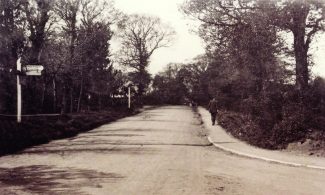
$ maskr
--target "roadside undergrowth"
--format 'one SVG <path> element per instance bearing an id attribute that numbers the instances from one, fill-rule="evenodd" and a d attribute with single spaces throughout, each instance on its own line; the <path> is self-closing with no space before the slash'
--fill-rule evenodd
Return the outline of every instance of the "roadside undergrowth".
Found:
<path id="1" fill-rule="evenodd" d="M 325 133 L 322 131 L 313 130 L 299 131 L 285 131 L 277 126 L 274 126 L 273 129 L 269 129 L 261 127 L 260 120 L 255 119 L 251 116 L 236 112 L 221 110 L 223 111 L 219 111 L 217 118 L 219 125 L 221 126 L 228 132 L 233 136 L 250 144 L 262 148 L 275 150 L 280 149 L 299 150 L 305 153 L 310 155 L 325 156 Z"/>
<path id="2" fill-rule="evenodd" d="M 125 109 L 113 109 L 109 111 L 93 112 L 61 115 L 53 117 L 23 118 L 23 122 L 19 124 L 13 119 L 4 119 L 0 120 L 0 155 L 10 154 L 32 146 L 48 143 L 52 140 L 61 139 L 75 136 L 82 132 L 88 131 L 107 123 L 138 113 L 140 111 L 132 111 Z"/>

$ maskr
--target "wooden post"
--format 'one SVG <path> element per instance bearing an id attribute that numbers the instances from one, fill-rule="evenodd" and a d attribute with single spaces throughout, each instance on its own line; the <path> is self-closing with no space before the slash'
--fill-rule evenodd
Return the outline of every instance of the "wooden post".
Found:
<path id="1" fill-rule="evenodd" d="M 20 77 L 19 72 L 21 72 L 21 59 L 20 57 L 17 61 L 17 73 L 18 71 L 17 78 L 17 123 L 21 123 L 22 119 L 21 115 L 22 111 L 22 93 L 21 88 Z"/>
<path id="2" fill-rule="evenodd" d="M 131 90 L 129 85 L 128 87 L 128 107 L 130 110 L 131 106 Z"/>

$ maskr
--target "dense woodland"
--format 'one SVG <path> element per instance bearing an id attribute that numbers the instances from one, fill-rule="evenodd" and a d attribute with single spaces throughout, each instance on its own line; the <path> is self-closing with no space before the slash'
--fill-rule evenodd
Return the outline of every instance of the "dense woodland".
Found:
<path id="1" fill-rule="evenodd" d="M 150 56 L 159 48 L 168 46 L 174 34 L 173 30 L 168 26 L 162 23 L 160 19 L 152 16 L 132 15 L 126 15 L 115 9 L 113 1 L 87 0 L 0 0 L 0 7 L 0 75 L 0 113 L 11 114 L 16 114 L 16 61 L 21 57 L 23 66 L 40 64 L 44 66 L 43 76 L 24 76 L 24 73 L 20 73 L 23 87 L 23 114 L 48 113 L 72 113 L 93 110 L 102 110 L 111 107 L 126 105 L 126 94 L 128 85 L 132 84 L 132 95 L 136 96 L 135 102 L 141 102 L 141 97 L 145 92 L 151 80 L 150 75 L 147 70 Z M 111 43 L 113 38 L 119 40 L 121 47 L 117 53 L 114 63 Z"/>
<path id="2" fill-rule="evenodd" d="M 310 48 L 315 40 L 315 36 L 324 31 L 325 19 L 325 5 L 323 0 L 186 0 L 179 8 L 186 16 L 200 22 L 200 28 L 195 30 L 205 43 L 206 53 L 194 58 L 190 64 L 168 64 L 164 70 L 153 77 L 147 70 L 150 63 L 150 58 L 157 49 L 168 46 L 172 43 L 175 32 L 158 18 L 142 15 L 126 15 L 115 9 L 112 1 L 82 0 L 0 0 L 0 15 L 0 112 L 14 114 L 16 110 L 16 61 L 21 56 L 23 64 L 42 64 L 45 69 L 41 77 L 31 77 L 23 76 L 23 113 L 70 113 L 106 109 L 112 106 L 124 105 L 126 100 L 127 87 L 132 85 L 132 95 L 136 97 L 136 104 L 182 104 L 191 102 L 196 104 L 205 105 L 213 97 L 217 98 L 220 110 L 230 112 L 237 117 L 245 117 L 246 133 L 264 142 L 254 144 L 269 148 L 300 139 L 310 132 L 325 130 L 325 79 L 313 76 L 310 70 L 313 64 L 313 58 Z M 115 38 L 120 40 L 120 48 L 113 59 L 110 42 Z"/>
<path id="3" fill-rule="evenodd" d="M 325 80 L 312 74 L 310 70 L 313 64 L 313 58 L 310 48 L 317 34 L 324 32 L 325 8 L 325 2 L 321 0 L 287 0 L 283 1 L 269 0 L 236 0 L 232 1 L 224 0 L 188 0 L 183 3 L 181 10 L 187 16 L 202 23 L 197 32 L 206 44 L 206 54 L 198 57 L 188 64 L 171 64 L 153 79 L 153 99 L 166 103 L 172 103 L 177 104 L 184 101 L 193 101 L 204 106 L 213 96 L 218 100 L 219 108 L 224 111 L 219 117 L 221 121 L 226 117 L 231 118 L 237 125 L 237 136 L 263 147 L 272 148 L 303 138 L 308 134 L 325 130 Z M 233 118 L 242 118 L 242 120 L 233 120 Z M 168 94 L 177 94 L 172 96 Z"/>

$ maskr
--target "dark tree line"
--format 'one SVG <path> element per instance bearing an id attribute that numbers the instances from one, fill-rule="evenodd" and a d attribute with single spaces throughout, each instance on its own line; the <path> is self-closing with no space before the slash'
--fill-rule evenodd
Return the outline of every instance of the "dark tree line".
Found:
<path id="1" fill-rule="evenodd" d="M 194 59 L 192 63 L 184 64 L 180 64 L 174 63 L 168 64 L 164 70 L 156 75 L 153 79 L 152 86 L 152 91 L 148 94 L 147 100 L 149 103 L 160 104 L 187 104 L 193 102 L 201 103 L 205 103 L 209 101 L 208 74 L 207 75 L 208 60 L 206 56 L 199 56 Z"/>
<path id="2" fill-rule="evenodd" d="M 268 141 L 263 142 L 263 147 L 273 147 L 279 144 L 286 143 L 300 138 L 309 132 L 324 130 L 325 124 L 325 115 L 324 111 L 325 105 L 325 80 L 319 77 L 314 78 L 310 71 L 312 64 L 312 56 L 309 51 L 310 46 L 316 33 L 324 31 L 325 17 L 325 5 L 323 0 L 288 0 L 284 1 L 268 0 L 186 0 L 180 9 L 188 16 L 201 22 L 198 33 L 206 44 L 206 55 L 196 59 L 191 63 L 171 67 L 174 77 L 168 77 L 170 68 L 155 76 L 152 95 L 164 98 L 158 100 L 162 103 L 181 103 L 185 100 L 194 101 L 202 105 L 207 104 L 208 100 L 213 97 L 217 98 L 220 109 L 236 112 L 249 117 L 254 125 L 241 125 L 260 138 Z M 176 100 L 169 97 L 176 92 L 175 97 L 183 97 Z M 185 86 L 186 90 L 177 90 L 177 86 Z M 287 45 L 287 39 L 291 39 L 293 45 Z"/>
<path id="3" fill-rule="evenodd" d="M 22 58 L 22 66 L 40 64 L 44 66 L 43 76 L 21 76 L 23 87 L 23 114 L 40 113 L 69 113 L 90 110 L 100 110 L 110 106 L 118 105 L 125 101 L 126 90 L 125 85 L 130 79 L 134 84 L 136 95 L 143 96 L 152 78 L 146 69 L 150 62 L 150 58 L 154 51 L 169 44 L 174 32 L 168 27 L 162 24 L 159 18 L 137 15 L 125 15 L 114 8 L 112 1 L 87 0 L 0 0 L 0 113 L 16 114 L 16 63 L 18 58 Z M 122 72 L 113 62 L 111 47 L 111 42 L 114 35 L 120 39 L 121 47 L 118 57 L 120 63 L 126 67 L 130 67 L 127 72 Z M 115 34 L 113 28 L 117 29 Z"/>
<path id="4" fill-rule="evenodd" d="M 112 36 L 111 24 L 112 18 L 103 17 L 103 13 L 110 12 L 113 18 L 112 7 L 108 7 L 106 3 L 101 4 L 97 1 L 83 0 L 59 0 L 55 1 L 43 0 L 2 0 L 0 5 L 1 13 L 1 53 L 4 57 L 0 61 L 1 69 L 1 111 L 7 113 L 15 113 L 15 86 L 16 82 L 15 77 L 16 61 L 21 56 L 23 65 L 32 64 L 42 64 L 45 70 L 40 77 L 22 76 L 23 84 L 23 112 L 28 113 L 53 112 L 77 112 L 94 103 L 99 110 L 102 106 L 100 101 L 104 97 L 108 98 L 115 93 L 117 88 L 111 80 L 118 79 L 119 72 L 113 69 L 110 58 L 109 42 Z"/>
<path id="5" fill-rule="evenodd" d="M 260 54 L 259 49 L 269 50 L 266 54 L 260 57 L 255 57 L 256 61 L 260 59 L 265 62 L 263 58 L 276 54 L 280 50 L 284 51 L 280 44 L 274 45 L 280 40 L 279 32 L 290 32 L 293 36 L 293 47 L 291 51 L 294 55 L 295 61 L 295 81 L 297 89 L 302 92 L 308 88 L 308 83 L 310 79 L 309 68 L 310 65 L 308 57 L 310 45 L 315 34 L 320 31 L 324 31 L 324 13 L 325 6 L 323 1 L 319 0 L 291 0 L 281 1 L 273 0 L 269 1 L 261 0 L 232 0 L 228 1 L 218 0 L 211 0 L 203 2 L 195 0 L 191 0 L 184 3 L 183 10 L 186 14 L 194 17 L 202 22 L 201 34 L 209 44 L 210 51 L 220 53 L 222 48 L 231 46 L 229 43 L 233 40 L 235 44 L 239 41 L 247 45 L 255 48 L 251 48 L 251 51 Z M 244 41 L 256 41 L 256 43 L 249 43 Z M 256 62 L 258 65 L 263 63 Z"/>

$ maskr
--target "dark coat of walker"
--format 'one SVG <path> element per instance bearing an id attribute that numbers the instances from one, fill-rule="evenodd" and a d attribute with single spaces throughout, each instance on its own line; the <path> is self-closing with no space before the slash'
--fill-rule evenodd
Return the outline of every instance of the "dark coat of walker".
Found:
<path id="1" fill-rule="evenodd" d="M 209 103 L 208 108 L 211 115 L 211 116 L 212 125 L 215 125 L 216 118 L 218 110 L 217 109 L 217 102 L 215 98 L 213 98 Z"/>

